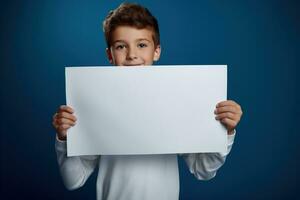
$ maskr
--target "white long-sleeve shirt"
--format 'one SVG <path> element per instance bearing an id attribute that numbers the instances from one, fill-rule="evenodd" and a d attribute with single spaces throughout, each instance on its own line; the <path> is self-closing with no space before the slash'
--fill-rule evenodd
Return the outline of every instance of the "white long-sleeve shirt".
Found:
<path id="1" fill-rule="evenodd" d="M 179 197 L 179 178 L 177 158 L 177 154 L 149 155 L 103 156 L 87 156 L 67 157 L 67 153 L 66 142 L 60 141 L 57 138 L 55 144 L 58 163 L 64 184 L 70 190 L 74 190 L 84 185 L 88 178 L 97 166 L 99 167 L 97 179 L 97 200 L 177 200 Z M 229 153 L 233 144 L 235 133 L 232 135 L 228 135 L 228 144 L 227 153 L 223 154 L 219 153 L 202 153 L 182 154 L 183 157 L 187 164 L 190 171 L 198 180 L 207 180 L 213 178 L 216 174 L 217 170 L 224 164 L 226 157 Z"/>

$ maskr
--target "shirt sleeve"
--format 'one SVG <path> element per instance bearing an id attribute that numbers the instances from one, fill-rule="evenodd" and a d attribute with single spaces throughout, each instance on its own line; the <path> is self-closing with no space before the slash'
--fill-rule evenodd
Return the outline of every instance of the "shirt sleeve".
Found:
<path id="1" fill-rule="evenodd" d="M 211 179 L 216 176 L 217 170 L 225 163 L 226 157 L 230 152 L 233 144 L 236 133 L 234 129 L 234 133 L 230 135 L 228 135 L 228 141 L 227 152 L 223 153 L 198 153 L 184 154 L 182 155 L 189 169 L 189 170 L 197 179 L 202 180 L 207 180 Z"/>
<path id="2" fill-rule="evenodd" d="M 63 182 L 67 189 L 72 190 L 79 188 L 84 185 L 84 184 L 88 178 L 92 173 L 99 162 L 99 160 L 100 156 L 79 156 L 67 157 L 67 146 L 66 141 L 62 141 L 57 138 L 57 136 L 56 135 L 55 146 L 55 147 L 57 158 L 59 168 L 63 181 Z"/>

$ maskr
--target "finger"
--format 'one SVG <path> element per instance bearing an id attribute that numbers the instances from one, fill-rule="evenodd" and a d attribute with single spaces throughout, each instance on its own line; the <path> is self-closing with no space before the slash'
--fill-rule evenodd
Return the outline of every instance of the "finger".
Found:
<path id="1" fill-rule="evenodd" d="M 218 107 L 226 106 L 233 105 L 238 105 L 235 101 L 231 100 L 227 100 L 225 101 L 220 102 L 215 106 Z"/>
<path id="2" fill-rule="evenodd" d="M 234 106 L 224 106 L 216 108 L 214 113 L 217 114 L 218 114 L 226 112 L 230 112 L 236 114 L 234 113 L 239 113 L 239 110 Z"/>
<path id="3" fill-rule="evenodd" d="M 57 125 L 55 118 L 52 122 L 53 127 L 56 129 L 58 128 L 58 123 Z"/>
<path id="4" fill-rule="evenodd" d="M 70 107 L 65 105 L 61 105 L 58 110 L 58 113 L 62 111 L 63 111 L 67 112 L 71 114 L 74 113 L 74 109 L 73 109 Z"/>
<path id="5" fill-rule="evenodd" d="M 230 112 L 226 112 L 224 113 L 218 114 L 215 118 L 215 119 L 220 120 L 222 120 L 224 118 L 228 118 L 233 120 L 237 120 L 237 116 L 234 114 Z"/>
<path id="6" fill-rule="evenodd" d="M 74 122 L 77 121 L 77 117 L 76 119 L 75 115 L 71 114 L 67 112 L 59 112 L 61 113 L 57 113 L 56 118 L 57 119 L 64 118 L 74 121 Z"/>
<path id="7" fill-rule="evenodd" d="M 216 107 L 217 108 L 223 107 L 226 106 L 233 106 L 237 109 L 237 113 L 242 114 L 242 110 L 241 106 L 234 101 L 232 100 L 227 100 L 229 101 L 224 101 L 217 104 Z"/>
<path id="8" fill-rule="evenodd" d="M 223 118 L 221 121 L 222 124 L 226 125 L 227 128 L 231 129 L 235 128 L 238 122 L 234 120 L 227 118 Z"/>
<path id="9" fill-rule="evenodd" d="M 69 119 L 65 118 L 58 118 L 60 119 L 56 119 L 56 124 L 61 125 L 67 124 L 68 125 L 74 126 L 76 123 L 73 121 Z"/>

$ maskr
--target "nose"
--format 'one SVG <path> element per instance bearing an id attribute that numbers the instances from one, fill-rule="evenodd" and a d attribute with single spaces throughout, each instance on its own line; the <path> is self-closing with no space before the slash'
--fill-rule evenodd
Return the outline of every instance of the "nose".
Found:
<path id="1" fill-rule="evenodd" d="M 136 49 L 132 48 L 128 48 L 126 59 L 129 60 L 133 60 L 138 58 L 137 55 Z"/>

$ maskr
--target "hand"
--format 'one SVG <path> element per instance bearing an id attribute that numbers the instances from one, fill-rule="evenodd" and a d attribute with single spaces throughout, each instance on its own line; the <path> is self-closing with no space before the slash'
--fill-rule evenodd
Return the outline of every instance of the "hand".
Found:
<path id="1" fill-rule="evenodd" d="M 73 115 L 74 111 L 71 107 L 65 105 L 61 105 L 58 110 L 53 116 L 53 119 L 52 124 L 56 131 L 59 140 L 66 140 L 67 131 L 70 127 L 75 125 L 77 120 L 75 116 Z"/>
<path id="2" fill-rule="evenodd" d="M 226 126 L 228 134 L 229 135 L 233 134 L 235 128 L 238 124 L 241 118 L 242 114 L 242 110 L 240 105 L 235 102 L 231 100 L 226 100 L 228 101 L 223 101 L 217 104 L 216 107 L 215 112 L 216 116 L 215 118 L 220 121 L 220 122 Z"/>

